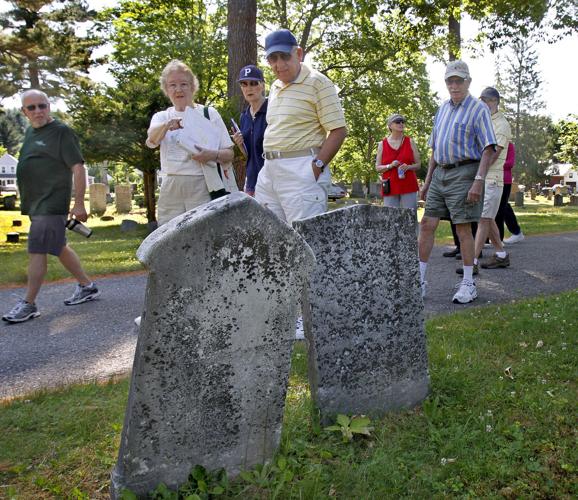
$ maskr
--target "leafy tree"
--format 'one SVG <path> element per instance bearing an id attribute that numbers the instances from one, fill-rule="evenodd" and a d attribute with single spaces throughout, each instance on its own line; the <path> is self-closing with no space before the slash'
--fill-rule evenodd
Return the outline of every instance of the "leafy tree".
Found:
<path id="1" fill-rule="evenodd" d="M 558 150 L 556 157 L 559 161 L 577 166 L 578 166 L 578 115 L 571 115 L 565 120 L 561 120 L 557 125 L 557 144 Z"/>
<path id="2" fill-rule="evenodd" d="M 549 116 L 534 115 L 527 113 L 522 113 L 520 121 L 520 135 L 518 140 L 515 144 L 516 148 L 516 166 L 514 173 L 520 183 L 527 185 L 544 181 L 546 177 L 545 172 L 553 160 L 553 152 L 555 147 L 554 134 L 552 121 Z"/>
<path id="3" fill-rule="evenodd" d="M 26 125 L 25 120 L 19 111 L 15 110 L 8 110 L 0 112 L 0 144 L 5 147 L 8 152 L 13 155 L 17 153 L 22 142 Z"/>
<path id="4" fill-rule="evenodd" d="M 24 88 L 41 88 L 51 96 L 65 97 L 72 87 L 77 87 L 81 81 L 87 81 L 87 74 L 91 61 L 92 50 L 101 42 L 91 35 L 79 36 L 76 32 L 77 24 L 92 20 L 95 13 L 89 10 L 84 0 L 62 0 L 57 2 L 53 0 L 12 0 L 8 2 L 12 8 L 0 15 L 0 23 L 3 29 L 0 39 L 0 96 L 10 96 Z"/>

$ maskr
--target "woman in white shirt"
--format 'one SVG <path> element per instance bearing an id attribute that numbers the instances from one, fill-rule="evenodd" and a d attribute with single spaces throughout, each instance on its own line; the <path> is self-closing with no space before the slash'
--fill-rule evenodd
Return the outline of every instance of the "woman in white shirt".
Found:
<path id="1" fill-rule="evenodd" d="M 174 105 L 153 115 L 148 131 L 147 146 L 153 148 L 160 146 L 161 170 L 163 177 L 158 204 L 158 223 L 161 225 L 181 214 L 226 193 L 228 184 L 221 182 L 223 175 L 234 175 L 231 168 L 228 172 L 220 168 L 224 164 L 230 164 L 234 156 L 233 145 L 226 127 L 219 113 L 213 107 L 207 107 L 194 103 L 194 98 L 198 88 L 198 80 L 187 65 L 178 60 L 173 60 L 163 69 L 160 79 L 161 88 Z M 208 148 L 207 141 L 211 144 Z"/>

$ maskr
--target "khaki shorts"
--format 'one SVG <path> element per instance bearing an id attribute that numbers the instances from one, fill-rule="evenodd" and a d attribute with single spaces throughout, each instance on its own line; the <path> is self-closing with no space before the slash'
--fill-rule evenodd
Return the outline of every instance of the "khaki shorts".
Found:
<path id="1" fill-rule="evenodd" d="M 449 169 L 445 169 L 438 166 L 435 170 L 427 193 L 424 216 L 439 218 L 448 218 L 455 224 L 478 222 L 480 218 L 483 204 L 482 200 L 476 203 L 467 203 L 467 195 L 472 185 L 480 163 L 473 163 Z"/>
<path id="2" fill-rule="evenodd" d="M 498 185 L 497 181 L 493 180 L 486 180 L 485 185 L 483 207 L 481 218 L 493 219 L 495 218 L 499 208 L 502 194 L 503 190 L 503 186 Z"/>
<path id="3" fill-rule="evenodd" d="M 201 205 L 210 202 L 211 198 L 203 175 L 167 175 L 163 179 L 159 194 L 158 207 L 158 222 L 159 226 L 165 224 L 174 218 Z"/>
<path id="4" fill-rule="evenodd" d="M 67 219 L 67 215 L 30 215 L 31 223 L 28 238 L 28 253 L 35 254 L 49 254 L 58 257 L 66 244 L 65 226 Z"/>

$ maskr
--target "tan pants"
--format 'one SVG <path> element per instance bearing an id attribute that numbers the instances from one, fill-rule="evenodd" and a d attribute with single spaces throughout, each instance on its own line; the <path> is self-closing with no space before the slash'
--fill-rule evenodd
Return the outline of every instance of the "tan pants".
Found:
<path id="1" fill-rule="evenodd" d="M 159 226 L 164 224 L 174 218 L 211 200 L 203 175 L 169 175 L 164 177 L 160 191 L 158 203 L 158 222 Z"/>

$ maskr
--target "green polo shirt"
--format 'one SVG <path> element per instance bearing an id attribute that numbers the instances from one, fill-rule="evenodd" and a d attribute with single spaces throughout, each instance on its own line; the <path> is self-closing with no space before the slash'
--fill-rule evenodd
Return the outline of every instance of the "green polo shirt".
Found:
<path id="1" fill-rule="evenodd" d="M 21 199 L 21 211 L 23 215 L 65 215 L 69 213 L 72 187 L 72 172 L 71 167 L 79 163 L 84 163 L 77 137 L 69 127 L 60 121 L 54 120 L 45 126 L 38 128 L 29 127 L 26 132 L 23 144 L 20 152 L 17 170 L 17 181 Z"/>

